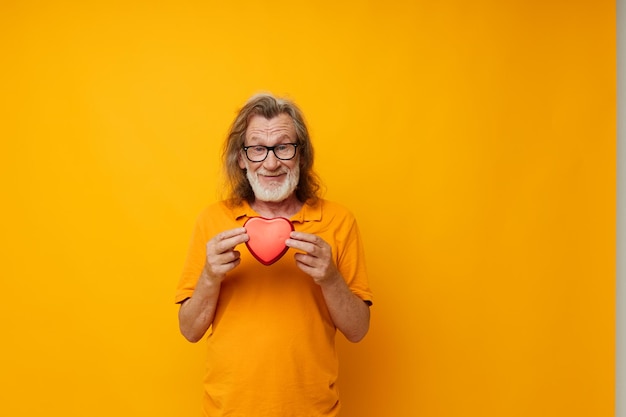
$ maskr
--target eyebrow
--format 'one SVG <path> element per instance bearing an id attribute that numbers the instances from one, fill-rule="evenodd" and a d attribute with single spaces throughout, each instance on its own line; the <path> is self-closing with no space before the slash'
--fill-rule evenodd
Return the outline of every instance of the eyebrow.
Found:
<path id="1" fill-rule="evenodd" d="M 281 135 L 278 139 L 279 142 L 284 140 L 286 139 L 290 141 L 296 140 L 298 138 L 293 138 L 293 139 L 287 134 Z M 252 141 L 255 140 L 257 141 L 262 139 L 262 138 L 258 136 L 253 135 L 245 139 Z"/>

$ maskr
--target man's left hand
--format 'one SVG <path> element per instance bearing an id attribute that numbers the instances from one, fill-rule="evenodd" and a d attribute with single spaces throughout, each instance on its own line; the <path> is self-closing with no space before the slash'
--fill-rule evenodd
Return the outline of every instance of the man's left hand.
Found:
<path id="1" fill-rule="evenodd" d="M 295 258 L 297 266 L 303 271 L 312 277 L 315 282 L 319 285 L 329 283 L 340 278 L 340 274 L 332 258 L 332 250 L 329 244 L 317 235 L 294 231 L 290 235 L 290 239 L 285 240 L 286 246 L 302 251 L 303 253 L 296 253 Z"/>

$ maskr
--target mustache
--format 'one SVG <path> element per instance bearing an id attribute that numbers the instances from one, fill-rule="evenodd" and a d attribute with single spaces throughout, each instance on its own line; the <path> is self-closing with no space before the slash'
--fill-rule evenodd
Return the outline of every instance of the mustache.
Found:
<path id="1" fill-rule="evenodd" d="M 257 175 L 270 176 L 276 176 L 284 174 L 289 174 L 289 170 L 285 169 L 282 169 L 275 171 L 257 170 L 256 173 Z"/>

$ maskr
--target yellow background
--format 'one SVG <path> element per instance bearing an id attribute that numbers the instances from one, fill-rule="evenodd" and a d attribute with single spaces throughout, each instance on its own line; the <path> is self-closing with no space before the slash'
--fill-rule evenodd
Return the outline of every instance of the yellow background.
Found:
<path id="1" fill-rule="evenodd" d="M 292 96 L 307 115 L 317 152 L 317 168 L 327 184 L 327 197 L 351 207 L 359 220 L 365 240 L 375 302 L 370 335 L 356 346 L 339 339 L 344 416 L 612 416 L 614 399 L 615 5 L 610 1 L 322 1 L 228 2 L 194 1 L 44 2 L 7 0 L 0 4 L 0 109 L 2 221 L 0 416 L 199 416 L 204 343 L 189 345 L 178 333 L 173 295 L 196 214 L 219 196 L 219 148 L 236 110 L 251 94 L 263 90 Z"/>

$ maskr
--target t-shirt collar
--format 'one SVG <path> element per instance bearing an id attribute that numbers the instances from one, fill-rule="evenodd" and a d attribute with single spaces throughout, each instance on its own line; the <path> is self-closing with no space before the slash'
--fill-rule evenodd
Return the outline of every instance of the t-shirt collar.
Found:
<path id="1" fill-rule="evenodd" d="M 294 215 L 289 219 L 293 222 L 297 222 L 302 223 L 312 221 L 320 221 L 322 214 L 322 201 L 321 199 L 312 204 L 306 203 L 303 205 L 299 212 Z M 254 211 L 247 201 L 243 201 L 242 203 L 234 208 L 233 212 L 235 219 L 239 219 L 243 217 L 259 217 L 260 215 Z"/>

